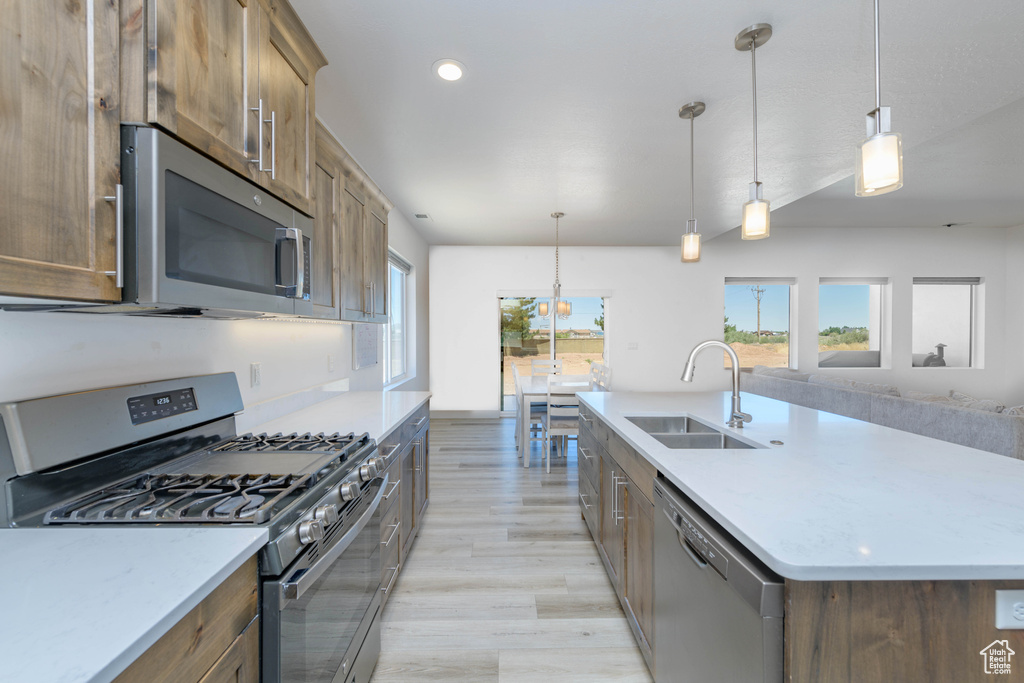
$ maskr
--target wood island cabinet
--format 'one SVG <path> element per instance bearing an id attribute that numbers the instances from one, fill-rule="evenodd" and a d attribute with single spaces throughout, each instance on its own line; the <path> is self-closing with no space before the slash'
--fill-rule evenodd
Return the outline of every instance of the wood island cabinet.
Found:
<path id="1" fill-rule="evenodd" d="M 4 3 L 0 18 L 0 100 L 0 157 L 4 162 L 4 177 L 0 185 L 0 295 L 43 297 L 87 301 L 118 301 L 121 293 L 112 274 L 116 269 L 117 188 L 120 182 L 118 3 L 114 0 L 92 3 L 13 0 Z"/>
<path id="2" fill-rule="evenodd" d="M 596 542 L 603 563 L 622 606 L 640 649 L 649 667 L 653 670 L 654 587 L 653 579 L 654 507 L 649 496 L 657 471 L 598 419 L 587 407 L 581 405 L 581 426 L 578 445 L 580 464 L 580 510 Z"/>
<path id="3" fill-rule="evenodd" d="M 314 76 L 327 61 L 289 4 L 283 0 L 220 0 L 216 2 L 189 2 L 185 0 L 122 0 L 121 89 L 124 106 L 123 121 L 155 124 L 306 213 L 314 211 Z"/>

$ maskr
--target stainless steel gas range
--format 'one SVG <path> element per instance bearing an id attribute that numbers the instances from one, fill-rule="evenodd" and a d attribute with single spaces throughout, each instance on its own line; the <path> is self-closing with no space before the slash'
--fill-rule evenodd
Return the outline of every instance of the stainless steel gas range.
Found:
<path id="1" fill-rule="evenodd" d="M 0 524 L 7 526 L 148 525 L 258 525 L 267 527 L 271 541 L 260 551 L 261 669 L 263 682 L 366 683 L 379 655 L 380 560 L 379 505 L 388 480 L 373 440 L 364 434 L 236 434 L 234 415 L 244 407 L 233 372 L 109 388 L 0 405 Z"/>

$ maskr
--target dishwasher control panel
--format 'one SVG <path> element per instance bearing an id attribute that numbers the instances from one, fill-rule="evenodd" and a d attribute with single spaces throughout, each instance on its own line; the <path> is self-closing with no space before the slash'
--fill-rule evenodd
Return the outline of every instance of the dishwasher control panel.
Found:
<path id="1" fill-rule="evenodd" d="M 670 515 L 673 524 L 682 537 L 681 541 L 685 540 L 695 552 L 725 578 L 728 578 L 728 560 L 724 552 L 707 536 L 699 525 L 687 515 L 670 503 L 669 505 Z"/>

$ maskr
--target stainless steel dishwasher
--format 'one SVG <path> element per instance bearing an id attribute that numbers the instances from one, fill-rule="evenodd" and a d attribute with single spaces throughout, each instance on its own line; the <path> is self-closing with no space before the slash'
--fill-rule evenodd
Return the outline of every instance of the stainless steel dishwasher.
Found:
<path id="1" fill-rule="evenodd" d="M 783 632 L 784 580 L 769 570 L 667 481 L 659 477 L 654 484 L 655 506 L 655 675 L 658 683 L 774 683 L 783 681 Z"/>

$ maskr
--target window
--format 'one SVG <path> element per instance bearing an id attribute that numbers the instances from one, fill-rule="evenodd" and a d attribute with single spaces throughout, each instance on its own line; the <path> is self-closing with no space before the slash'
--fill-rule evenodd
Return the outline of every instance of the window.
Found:
<path id="1" fill-rule="evenodd" d="M 914 367 L 971 367 L 977 365 L 976 313 L 979 309 L 978 303 L 981 287 L 981 278 L 914 278 L 913 285 L 912 318 L 912 363 Z"/>
<path id="2" fill-rule="evenodd" d="M 725 291 L 724 341 L 733 348 L 739 358 L 741 367 L 760 365 L 771 367 L 790 367 L 790 294 L 793 280 L 786 278 L 749 279 L 726 278 Z M 727 357 L 724 365 L 729 365 Z"/>
<path id="3" fill-rule="evenodd" d="M 407 322 L 407 281 L 413 267 L 395 252 L 389 250 L 388 281 L 388 320 L 385 338 L 385 384 L 390 384 L 405 377 L 408 371 Z"/>
<path id="4" fill-rule="evenodd" d="M 818 367 L 824 368 L 839 367 L 882 367 L 883 322 L 883 295 L 887 279 L 820 278 L 818 305 L 819 312 L 818 329 Z"/>

